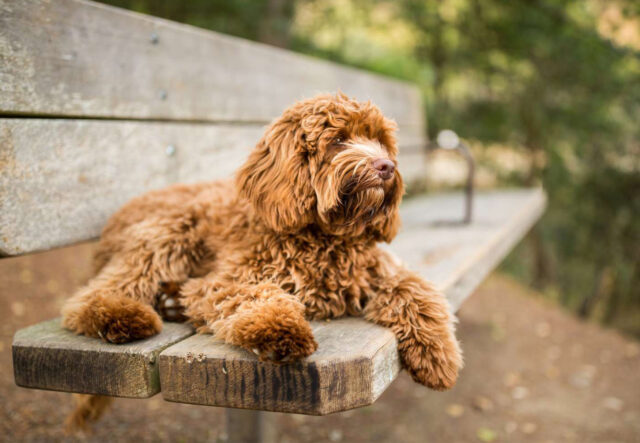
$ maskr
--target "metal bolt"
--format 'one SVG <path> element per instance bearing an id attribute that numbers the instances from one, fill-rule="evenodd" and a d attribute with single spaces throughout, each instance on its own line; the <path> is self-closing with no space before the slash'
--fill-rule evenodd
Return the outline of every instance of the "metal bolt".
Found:
<path id="1" fill-rule="evenodd" d="M 157 45 L 159 41 L 159 37 L 157 33 L 156 32 L 152 32 L 150 39 L 151 43 L 155 45 L 156 43 Z"/>
<path id="2" fill-rule="evenodd" d="M 159 93 L 159 98 L 162 100 L 166 100 L 168 96 L 168 94 L 166 90 L 161 90 Z"/>
<path id="3" fill-rule="evenodd" d="M 458 136 L 455 132 L 451 130 L 446 129 L 439 132 L 437 136 L 437 141 L 438 145 L 442 148 L 451 150 L 452 149 L 456 149 L 460 144 L 460 140 Z"/>
<path id="4" fill-rule="evenodd" d="M 466 189 L 466 197 L 464 223 L 470 224 L 472 220 L 473 198 L 474 188 L 475 162 L 468 146 L 460 140 L 459 136 L 452 130 L 445 129 L 439 132 L 436 139 L 437 145 L 438 147 L 449 150 L 456 150 L 461 153 L 467 163 L 468 169 Z"/>
<path id="5" fill-rule="evenodd" d="M 168 156 L 172 156 L 175 154 L 176 150 L 175 146 L 173 145 L 168 145 L 165 150 L 166 155 Z"/>

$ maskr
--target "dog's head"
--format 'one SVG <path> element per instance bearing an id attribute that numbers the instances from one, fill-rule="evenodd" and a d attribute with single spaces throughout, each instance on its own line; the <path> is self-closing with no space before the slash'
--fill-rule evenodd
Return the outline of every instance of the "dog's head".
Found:
<path id="1" fill-rule="evenodd" d="M 271 228 L 280 232 L 294 232 L 309 225 L 316 225 L 326 233 L 339 236 L 355 236 L 367 233 L 377 240 L 390 241 L 395 235 L 399 226 L 398 208 L 403 192 L 403 183 L 397 168 L 397 148 L 394 134 L 397 124 L 385 118 L 377 107 L 369 102 L 360 103 L 342 94 L 334 95 L 323 95 L 297 103 L 285 111 L 282 116 L 271 124 L 237 176 L 237 185 L 242 195 L 250 200 L 257 214 Z"/>

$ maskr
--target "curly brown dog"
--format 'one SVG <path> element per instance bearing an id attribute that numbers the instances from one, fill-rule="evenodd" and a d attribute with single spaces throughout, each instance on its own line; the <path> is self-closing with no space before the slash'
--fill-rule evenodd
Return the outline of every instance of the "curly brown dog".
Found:
<path id="1" fill-rule="evenodd" d="M 64 326 L 73 331 L 117 344 L 150 336 L 161 331 L 162 322 L 153 305 L 157 293 L 166 282 L 180 282 L 180 301 L 188 318 L 201 332 L 214 334 L 226 342 L 258 353 L 261 360 L 287 362 L 310 355 L 318 348 L 307 319 L 335 318 L 346 315 L 360 316 L 391 329 L 396 335 L 402 363 L 414 380 L 438 391 L 454 386 L 462 361 L 460 348 L 454 335 L 453 318 L 444 295 L 377 246 L 377 242 L 393 240 L 399 226 L 399 207 L 404 185 L 397 169 L 396 125 L 370 103 L 361 103 L 340 94 L 319 96 L 293 105 L 271 124 L 233 181 L 171 186 L 133 199 L 111 218 L 104 229 L 96 255 L 97 275 L 71 298 L 63 308 Z"/>

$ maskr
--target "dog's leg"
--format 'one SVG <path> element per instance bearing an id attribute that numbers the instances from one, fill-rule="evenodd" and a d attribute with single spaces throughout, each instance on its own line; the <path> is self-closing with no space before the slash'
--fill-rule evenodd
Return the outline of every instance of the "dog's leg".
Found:
<path id="1" fill-rule="evenodd" d="M 126 248 L 111 257 L 109 261 L 89 283 L 70 298 L 62 309 L 63 325 L 74 332 L 94 337 L 99 337 L 109 342 L 122 343 L 151 336 L 159 332 L 162 327 L 162 321 L 151 305 L 162 281 L 184 281 L 204 253 L 196 231 L 195 223 L 192 218 L 181 217 L 174 219 L 149 219 L 131 226 L 119 235 L 126 236 Z"/>
<path id="2" fill-rule="evenodd" d="M 181 289 L 182 301 L 186 308 L 185 314 L 199 327 L 199 332 L 209 332 L 228 343 L 242 347 L 257 354 L 261 360 L 268 360 L 276 362 L 287 362 L 311 355 L 318 347 L 308 323 L 304 316 L 305 307 L 297 298 L 270 282 L 255 284 L 241 284 L 214 278 L 192 279 L 185 283 Z"/>
<path id="3" fill-rule="evenodd" d="M 369 301 L 365 309 L 365 317 L 369 320 L 391 329 L 397 337 L 401 361 L 414 380 L 433 389 L 442 390 L 451 388 L 455 383 L 462 364 L 462 354 L 454 333 L 454 319 L 445 297 L 417 275 L 396 264 L 391 272 L 383 272 L 376 296 Z"/>

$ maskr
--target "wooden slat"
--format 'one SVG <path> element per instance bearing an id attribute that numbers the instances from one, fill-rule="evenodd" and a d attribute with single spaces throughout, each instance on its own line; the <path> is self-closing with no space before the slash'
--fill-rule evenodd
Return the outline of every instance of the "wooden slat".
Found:
<path id="1" fill-rule="evenodd" d="M 473 222 L 468 225 L 459 223 L 464 214 L 464 196 L 459 193 L 432 195 L 410 199 L 404 203 L 401 209 L 403 228 L 392 244 L 383 246 L 394 253 L 412 269 L 419 272 L 446 293 L 455 311 L 492 269 L 494 269 L 542 215 L 546 206 L 546 194 L 540 189 L 533 189 L 502 190 L 479 193 L 475 198 Z"/>
<path id="2" fill-rule="evenodd" d="M 385 390 L 398 372 L 396 343 L 388 330 L 374 327 L 363 320 L 350 318 L 312 325 L 320 347 L 311 357 L 292 366 L 277 366 L 260 362 L 250 353 L 215 341 L 208 335 L 196 335 L 163 351 L 160 357 L 160 371 L 163 397 L 171 401 L 231 407 L 312 414 L 324 414 L 370 404 Z M 402 209 L 404 229 L 389 248 L 416 270 L 441 288 L 456 309 L 541 215 L 545 205 L 545 195 L 540 189 L 484 193 L 476 196 L 474 222 L 470 225 L 455 224 L 462 218 L 464 200 L 460 193 L 424 197 L 411 200 Z M 369 351 L 379 351 L 362 353 L 361 348 L 376 343 Z M 343 386 L 337 391 L 330 386 Z"/>
<path id="3" fill-rule="evenodd" d="M 214 343 L 210 335 L 195 335 L 165 350 L 160 357 L 161 384 L 164 398 L 171 401 L 249 409 L 322 415 L 366 405 L 373 403 L 396 376 L 400 368 L 394 335 L 389 330 L 354 318 L 348 318 L 329 322 L 311 322 L 314 334 L 319 344 L 318 350 L 304 361 L 288 365 L 277 365 L 259 362 L 255 355 L 240 348 L 220 343 Z"/>
<path id="4" fill-rule="evenodd" d="M 58 318 L 20 330 L 15 334 L 12 348 L 14 372 L 16 384 L 23 387 L 63 391 L 137 398 L 147 398 L 160 391 L 157 357 L 160 351 L 192 334 L 192 329 L 186 325 L 173 323 L 165 323 L 162 333 L 148 339 L 124 345 L 108 344 L 96 339 L 76 335 L 62 328 Z"/>
<path id="5" fill-rule="evenodd" d="M 0 254 L 13 255 L 60 246 L 96 237 L 109 216 L 129 199 L 146 191 L 177 182 L 187 183 L 229 177 L 244 160 L 264 131 L 264 126 L 255 124 L 208 124 L 125 121 L 33 119 L 0 119 Z M 402 128 L 399 132 L 399 143 L 410 148 L 419 135 Z M 413 157 L 423 155 L 414 149 L 408 149 L 411 161 L 404 162 L 402 154 L 400 160 L 401 166 L 415 164 Z M 175 154 L 170 156 L 165 152 L 168 146 L 175 147 Z"/>
<path id="6" fill-rule="evenodd" d="M 258 362 L 255 356 L 241 349 L 216 342 L 208 335 L 197 335 L 178 341 L 190 334 L 190 330 L 182 325 L 166 324 L 162 334 L 145 341 L 124 345 L 107 345 L 98 340 L 74 335 L 62 329 L 57 320 L 17 331 L 13 346 L 16 382 L 21 386 L 79 392 L 138 397 L 151 396 L 158 388 L 156 356 L 159 350 L 174 342 L 159 355 L 160 380 L 164 398 L 173 401 L 220 406 L 313 414 L 324 414 L 370 404 L 381 394 L 396 376 L 399 368 L 395 339 L 390 331 L 359 319 L 349 318 L 328 322 L 313 322 L 313 329 L 320 349 L 307 359 L 285 367 Z M 538 189 L 482 193 L 476 197 L 474 222 L 470 225 L 453 224 L 462 217 L 463 199 L 461 194 L 435 195 L 411 200 L 401 208 L 405 223 L 404 229 L 390 247 L 399 257 L 443 289 L 455 308 L 473 291 L 481 279 L 494 267 L 540 216 L 545 206 L 545 194 Z"/>
<path id="7" fill-rule="evenodd" d="M 341 90 L 362 100 L 371 99 L 400 124 L 415 126 L 422 131 L 424 122 L 420 93 L 413 85 L 260 44 L 95 3 L 75 0 L 0 0 L 0 113 L 13 114 L 178 120 L 268 122 L 293 102 L 320 93 Z"/>

